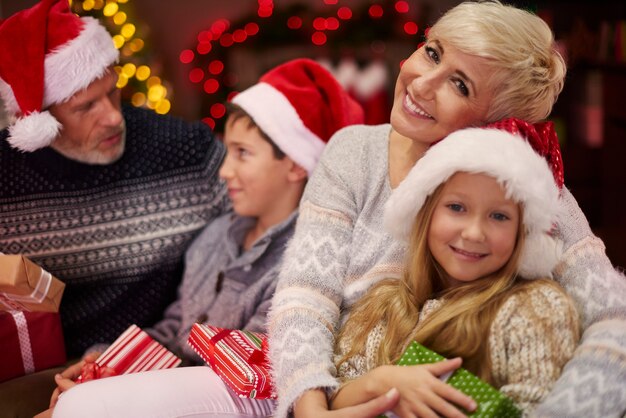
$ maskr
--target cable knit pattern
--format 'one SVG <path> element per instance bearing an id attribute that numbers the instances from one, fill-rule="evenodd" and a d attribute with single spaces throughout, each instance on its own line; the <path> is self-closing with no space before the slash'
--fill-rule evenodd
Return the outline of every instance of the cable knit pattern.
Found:
<path id="1" fill-rule="evenodd" d="M 382 225 L 383 207 L 391 192 L 388 180 L 388 146 L 389 124 L 375 127 L 357 126 L 339 131 L 326 147 L 324 154 L 305 190 L 296 227 L 296 234 L 287 249 L 270 315 L 270 353 L 272 360 L 274 377 L 280 401 L 276 413 L 277 418 L 286 416 L 293 402 L 306 390 L 319 387 L 332 388 L 337 386 L 332 358 L 334 334 L 343 312 L 375 282 L 386 277 L 399 277 L 405 249 L 385 232 Z"/>
<path id="2" fill-rule="evenodd" d="M 606 255 L 602 241 L 594 236 L 583 213 L 569 191 L 564 188 L 562 198 L 563 214 L 558 223 L 558 236 L 565 244 L 563 257 L 555 272 L 555 276 L 573 299 L 581 315 L 584 332 L 579 346 L 548 397 L 535 411 L 537 417 L 563 417 L 574 418 L 601 417 L 605 418 L 626 416 L 626 277 L 615 269 Z"/>
<path id="3" fill-rule="evenodd" d="M 512 398 L 524 412 L 524 416 L 529 416 L 534 406 L 545 397 L 558 377 L 565 362 L 572 356 L 577 343 L 578 315 L 569 297 L 549 286 L 535 286 L 508 298 L 498 312 L 490 328 L 489 344 L 492 366 L 492 375 L 501 391 Z M 375 359 L 376 353 L 385 333 L 385 327 L 381 323 L 369 333 L 364 351 L 339 365 L 338 378 L 343 382 L 355 379 L 377 366 Z M 420 313 L 420 323 L 442 304 L 435 300 L 428 300 Z M 346 339 L 339 342 L 339 350 L 335 357 L 336 361 L 346 354 L 352 342 Z"/>
<path id="4" fill-rule="evenodd" d="M 538 403 L 545 398 L 558 378 L 564 365 L 572 356 L 578 342 L 578 329 L 579 323 L 578 314 L 572 302 L 565 294 L 547 286 L 534 286 L 524 292 L 513 295 L 501 307 L 490 329 L 489 343 L 492 365 L 492 375 L 501 391 L 512 398 L 524 412 L 524 416 L 529 416 Z"/>
<path id="5" fill-rule="evenodd" d="M 375 282 L 386 277 L 399 277 L 405 249 L 384 232 L 382 224 L 383 207 L 391 192 L 388 179 L 388 146 L 389 124 L 371 127 L 359 126 L 349 127 L 337 133 L 326 148 L 319 165 L 306 188 L 295 235 L 287 250 L 270 316 L 270 353 L 279 400 L 276 417 L 284 417 L 301 394 L 311 388 L 325 388 L 332 390 L 338 386 L 332 361 L 333 335 L 340 320 L 351 304 Z M 585 331 L 580 347 L 565 368 L 553 391 L 536 410 L 538 415 L 557 417 L 611 417 L 624 415 L 626 407 L 626 278 L 614 269 L 589 229 L 587 221 L 570 193 L 564 188 L 562 202 L 567 214 L 559 222 L 559 236 L 565 243 L 563 261 L 555 275 L 574 300 L 580 313 Z"/>

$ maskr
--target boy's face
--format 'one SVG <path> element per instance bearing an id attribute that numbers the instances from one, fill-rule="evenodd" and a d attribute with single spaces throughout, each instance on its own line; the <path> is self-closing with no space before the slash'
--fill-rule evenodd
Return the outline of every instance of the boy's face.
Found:
<path id="1" fill-rule="evenodd" d="M 272 219 L 273 212 L 277 211 L 284 194 L 289 185 L 288 174 L 294 163 L 287 157 L 278 160 L 274 155 L 271 145 L 262 137 L 257 129 L 249 125 L 250 121 L 247 117 L 242 117 L 233 122 L 230 118 L 226 124 L 224 137 L 227 153 L 219 172 L 220 177 L 227 182 L 228 192 L 233 204 L 234 211 L 241 216 Z"/>

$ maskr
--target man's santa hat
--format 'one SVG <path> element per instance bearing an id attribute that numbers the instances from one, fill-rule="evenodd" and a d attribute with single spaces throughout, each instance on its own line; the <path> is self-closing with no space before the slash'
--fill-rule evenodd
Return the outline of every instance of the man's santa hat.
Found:
<path id="1" fill-rule="evenodd" d="M 119 54 L 108 32 L 98 21 L 90 17 L 79 18 L 69 10 L 68 0 L 43 0 L 29 9 L 23 10 L 4 20 L 0 20 L 0 95 L 11 121 L 8 140 L 12 146 L 24 151 L 32 151 L 49 145 L 57 136 L 61 127 L 59 123 L 46 109 L 51 105 L 64 102 L 104 75 L 108 67 L 116 62 Z"/>
<path id="2" fill-rule="evenodd" d="M 558 141 L 551 122 L 535 125 L 516 119 L 508 119 L 484 128 L 470 128 L 457 131 L 431 147 L 412 169 L 404 180 L 393 192 L 385 207 L 384 224 L 393 236 L 404 241 L 408 241 L 415 220 L 427 197 L 457 172 L 482 173 L 493 177 L 505 188 L 507 197 L 523 205 L 523 217 L 522 221 L 526 236 L 518 270 L 521 276 L 526 278 L 549 277 L 560 256 L 561 245 L 550 234 L 559 213 L 559 203 L 560 189 L 563 184 L 563 168 Z"/>
<path id="3" fill-rule="evenodd" d="M 318 63 L 309 59 L 296 59 L 278 66 L 261 76 L 258 83 L 235 96 L 231 102 L 242 108 L 285 154 L 302 167 L 310 174 L 315 167 L 327 142 L 336 131 L 348 125 L 364 123 L 363 109 L 342 87 L 332 74 Z"/>

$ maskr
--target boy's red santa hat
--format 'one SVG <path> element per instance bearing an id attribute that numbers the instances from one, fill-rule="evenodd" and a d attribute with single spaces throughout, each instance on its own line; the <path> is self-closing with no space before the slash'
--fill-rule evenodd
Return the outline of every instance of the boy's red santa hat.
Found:
<path id="1" fill-rule="evenodd" d="M 235 96 L 232 102 L 242 108 L 285 154 L 302 167 L 310 174 L 315 167 L 327 142 L 336 131 L 348 125 L 364 123 L 364 115 L 361 106 L 349 96 L 332 74 L 318 63 L 309 59 L 296 59 L 278 66 L 261 76 L 258 83 Z"/>
<path id="2" fill-rule="evenodd" d="M 551 122 L 534 125 L 517 119 L 507 119 L 483 128 L 468 128 L 454 132 L 430 148 L 411 170 L 407 176 L 393 192 L 385 207 L 384 224 L 393 236 L 407 242 L 416 217 L 429 195 L 457 172 L 482 173 L 493 177 L 506 189 L 506 196 L 523 205 L 523 224 L 526 234 L 518 271 L 525 278 L 549 277 L 560 256 L 561 244 L 549 234 L 557 220 L 560 209 L 559 201 L 560 189 L 563 184 L 563 168 L 558 141 Z"/>
<path id="3" fill-rule="evenodd" d="M 29 9 L 23 10 L 4 20 L 0 20 L 0 95 L 11 120 L 8 139 L 12 146 L 24 151 L 32 151 L 49 145 L 57 136 L 61 127 L 59 123 L 46 109 L 51 105 L 64 102 L 104 75 L 108 67 L 116 62 L 119 54 L 108 32 L 98 21 L 90 17 L 79 18 L 69 10 L 68 0 L 43 0 Z"/>

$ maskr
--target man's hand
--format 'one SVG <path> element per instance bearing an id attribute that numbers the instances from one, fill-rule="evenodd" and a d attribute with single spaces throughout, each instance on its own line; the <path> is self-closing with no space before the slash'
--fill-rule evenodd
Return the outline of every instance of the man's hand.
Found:
<path id="1" fill-rule="evenodd" d="M 374 418 L 394 408 L 399 400 L 399 393 L 394 387 L 386 393 L 361 404 L 344 408 L 337 410 L 329 411 L 325 393 L 321 390 L 310 390 L 302 395 L 302 396 L 296 403 L 294 407 L 294 416 L 297 418 Z"/>

